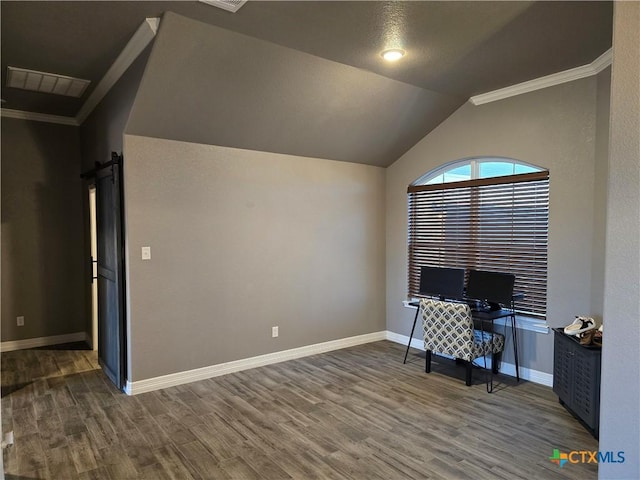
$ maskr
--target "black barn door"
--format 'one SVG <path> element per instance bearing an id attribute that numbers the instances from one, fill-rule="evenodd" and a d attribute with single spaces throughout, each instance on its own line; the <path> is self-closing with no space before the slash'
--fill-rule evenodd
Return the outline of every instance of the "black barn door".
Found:
<path id="1" fill-rule="evenodd" d="M 98 300 L 98 355 L 103 371 L 119 389 L 123 389 L 126 379 L 125 322 L 124 299 L 124 267 L 122 206 L 121 178 L 122 157 L 114 153 L 109 166 L 99 167 L 96 171 L 96 206 L 97 252 Z"/>

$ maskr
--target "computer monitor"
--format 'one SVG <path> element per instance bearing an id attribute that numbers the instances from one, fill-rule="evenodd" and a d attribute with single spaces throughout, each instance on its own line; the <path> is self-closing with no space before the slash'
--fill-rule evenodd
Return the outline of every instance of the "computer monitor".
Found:
<path id="1" fill-rule="evenodd" d="M 506 273 L 477 270 L 470 270 L 466 292 L 466 298 L 485 301 L 491 304 L 501 304 L 508 307 L 511 305 L 515 280 L 515 275 Z"/>
<path id="2" fill-rule="evenodd" d="M 462 299 L 464 294 L 464 280 L 465 270 L 461 268 L 422 266 L 421 271 L 419 292 L 421 295 L 437 297 L 441 299 L 451 299 L 453 300 Z"/>

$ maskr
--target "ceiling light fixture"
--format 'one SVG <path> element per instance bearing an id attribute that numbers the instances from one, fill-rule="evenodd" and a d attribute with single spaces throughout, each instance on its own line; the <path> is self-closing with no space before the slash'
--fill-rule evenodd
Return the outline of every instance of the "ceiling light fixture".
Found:
<path id="1" fill-rule="evenodd" d="M 406 52 L 404 50 L 400 49 L 389 49 L 382 52 L 381 55 L 385 60 L 390 62 L 394 62 L 398 60 L 404 56 Z"/>

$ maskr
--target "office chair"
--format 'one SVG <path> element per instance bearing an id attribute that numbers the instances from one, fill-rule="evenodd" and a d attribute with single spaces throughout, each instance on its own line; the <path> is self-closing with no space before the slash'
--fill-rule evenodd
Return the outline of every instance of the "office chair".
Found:
<path id="1" fill-rule="evenodd" d="M 464 303 L 457 303 L 427 299 L 423 299 L 419 302 L 423 322 L 424 342 L 426 353 L 426 361 L 425 370 L 428 374 L 431 370 L 431 353 L 449 355 L 466 362 L 466 385 L 471 386 L 473 362 L 477 358 L 491 354 L 493 372 L 496 374 L 500 356 L 504 348 L 504 336 L 500 334 L 478 330 L 474 330 L 470 307 Z"/>

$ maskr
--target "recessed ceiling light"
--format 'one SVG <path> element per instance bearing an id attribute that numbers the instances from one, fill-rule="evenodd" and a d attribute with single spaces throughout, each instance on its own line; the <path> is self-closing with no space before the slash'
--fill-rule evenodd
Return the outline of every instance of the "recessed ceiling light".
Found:
<path id="1" fill-rule="evenodd" d="M 404 56 L 406 52 L 404 50 L 400 49 L 389 49 L 382 52 L 381 55 L 384 59 L 388 61 L 393 62 L 398 60 Z"/>

